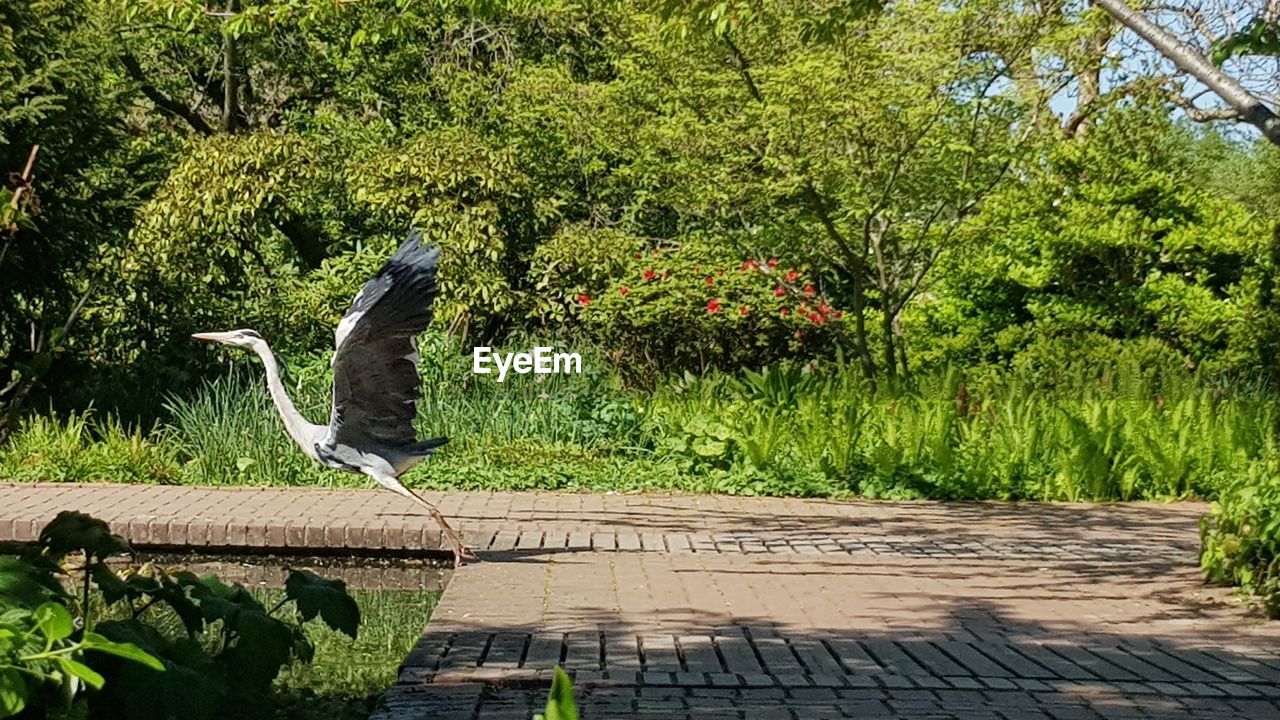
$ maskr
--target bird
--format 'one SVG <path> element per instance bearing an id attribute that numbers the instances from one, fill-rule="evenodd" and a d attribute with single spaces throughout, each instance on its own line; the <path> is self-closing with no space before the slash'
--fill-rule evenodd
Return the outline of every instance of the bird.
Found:
<path id="1" fill-rule="evenodd" d="M 477 558 L 436 507 L 398 479 L 449 441 L 444 437 L 419 440 L 412 423 L 421 391 L 415 338 L 433 321 L 432 303 L 438 293 L 437 272 L 440 248 L 423 244 L 421 232 L 413 230 L 396 252 L 356 295 L 335 330 L 335 350 L 331 363 L 333 374 L 332 407 L 328 425 L 311 424 L 297 409 L 282 384 L 276 359 L 266 340 L 253 329 L 194 333 L 193 339 L 247 349 L 258 355 L 264 367 L 268 391 L 288 434 L 307 456 L 330 469 L 368 475 L 380 486 L 423 505 L 439 525 L 452 550 L 456 566 Z"/>

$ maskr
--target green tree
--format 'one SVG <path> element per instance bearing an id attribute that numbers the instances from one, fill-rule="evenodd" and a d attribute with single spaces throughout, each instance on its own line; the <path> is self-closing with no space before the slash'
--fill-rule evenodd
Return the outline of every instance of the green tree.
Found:
<path id="1" fill-rule="evenodd" d="M 775 255 L 815 267 L 831 295 L 851 312 L 853 353 L 867 374 L 894 374 L 907 366 L 900 317 L 930 281 L 938 258 L 965 240 L 964 223 L 1005 176 L 1021 145 L 1018 121 L 1026 115 L 1008 83 L 1015 64 L 1025 61 L 1040 32 L 1039 18 L 1018 15 L 1000 3 L 967 3 L 961 8 L 927 1 L 886 6 L 831 6 L 801 9 L 782 3 L 741 5 L 675 4 L 662 12 L 615 16 L 608 38 L 619 71 L 610 100 L 626 104 L 598 117 L 627 143 L 613 147 L 626 171 L 602 158 L 606 185 L 622 177 L 635 192 L 614 215 L 641 235 L 665 235 L 703 228 L 746 255 Z"/>
<path id="2" fill-rule="evenodd" d="M 1104 114 L 1086 141 L 1058 140 L 1045 147 L 1044 161 L 1019 184 L 1006 187 L 992 197 L 976 223 L 986 242 L 948 264 L 946 289 L 917 319 L 937 337 L 964 338 L 962 342 L 938 346 L 939 355 L 955 360 L 1007 359 L 1030 348 L 1041 362 L 1065 363 L 1064 343 L 1081 345 L 1096 361 L 1104 358 L 1107 339 L 1138 342 L 1156 338 L 1187 366 L 1223 370 L 1254 370 L 1267 361 L 1259 355 L 1258 321 L 1264 281 L 1270 273 L 1264 225 L 1237 203 L 1197 186 L 1166 138 L 1179 134 L 1160 107 L 1119 109 Z M 1097 349 L 1088 350 L 1091 336 Z"/>
<path id="3" fill-rule="evenodd" d="M 0 2 L 0 172 L 6 175 L 22 171 L 35 144 L 41 148 L 33 168 L 34 183 L 24 190 L 23 221 L 0 230 L 0 440 L 25 399 L 67 376 L 73 365 L 61 359 L 65 351 L 77 350 L 76 328 L 81 300 L 98 290 L 100 278 L 89 270 L 98 246 L 121 243 L 140 189 L 155 175 L 156 158 L 149 142 L 132 137 L 126 116 L 120 109 L 119 84 L 101 55 L 109 40 L 83 0 L 48 0 Z M 11 207 L 13 194 L 0 191 L 0 201 Z"/>

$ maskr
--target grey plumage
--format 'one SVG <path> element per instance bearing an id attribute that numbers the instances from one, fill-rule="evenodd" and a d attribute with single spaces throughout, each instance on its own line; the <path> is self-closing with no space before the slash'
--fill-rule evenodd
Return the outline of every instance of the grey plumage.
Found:
<path id="1" fill-rule="evenodd" d="M 375 277 L 368 281 L 354 299 L 335 332 L 333 400 L 329 426 L 310 423 L 296 409 L 283 386 L 273 353 L 258 333 L 248 329 L 219 333 L 199 333 L 194 338 L 252 349 L 263 361 L 268 388 L 289 435 L 307 455 L 333 469 L 365 474 L 384 487 L 426 506 L 452 545 L 456 562 L 475 557 L 463 544 L 460 535 L 451 528 L 436 508 L 398 481 L 400 476 L 448 441 L 445 437 L 418 441 L 413 423 L 421 393 L 414 338 L 428 327 L 433 317 L 431 305 L 438 292 L 437 271 L 440 249 L 422 245 L 420 232 L 413 231 Z"/>
<path id="2" fill-rule="evenodd" d="M 328 434 L 321 443 L 320 454 L 340 453 L 348 447 L 386 457 L 400 474 L 447 440 L 441 437 L 419 443 L 412 424 L 421 392 L 414 338 L 428 327 L 433 317 L 431 305 L 437 293 L 437 265 L 440 249 L 421 245 L 420 233 L 412 233 L 381 271 L 362 288 L 341 321 L 335 335 L 333 402 Z"/>

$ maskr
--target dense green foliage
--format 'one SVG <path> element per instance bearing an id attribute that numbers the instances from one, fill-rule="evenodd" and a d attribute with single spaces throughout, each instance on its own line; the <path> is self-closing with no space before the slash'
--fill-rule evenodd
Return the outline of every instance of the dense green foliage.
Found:
<path id="1" fill-rule="evenodd" d="M 1210 515 L 1202 519 L 1201 532 L 1203 542 L 1202 563 L 1208 577 L 1213 582 L 1238 585 L 1248 592 L 1260 596 L 1267 615 L 1280 619 L 1280 465 L 1272 458 L 1267 462 L 1253 465 L 1230 479 L 1220 490 Z"/>
<path id="2" fill-rule="evenodd" d="M 17 479 L 321 485 L 362 481 L 311 467 L 282 434 L 256 377 L 218 369 L 225 355 L 191 343 L 191 331 L 254 327 L 278 350 L 304 411 L 317 421 L 327 414 L 327 355 L 333 327 L 349 299 L 411 225 L 444 248 L 435 331 L 426 341 L 421 431 L 454 441 L 409 480 L 429 487 L 639 489 L 892 497 L 1094 499 L 1209 497 L 1220 503 L 1205 532 L 1208 575 L 1270 592 L 1280 531 L 1273 518 L 1280 318 L 1277 149 L 1175 122 L 1167 98 L 1140 82 L 1088 99 L 1083 80 L 1114 60 L 1089 48 L 1100 18 L 1084 6 L 1037 6 L 995 0 L 876 2 L 620 2 L 243 0 L 223 14 L 192 0 L 0 0 L 0 172 L 21 171 L 33 145 L 41 145 L 32 186 L 10 179 L 0 202 L 0 474 Z M 496 381 L 469 373 L 467 349 L 548 336 L 588 356 L 584 376 Z M 1077 116 L 1060 121 L 1049 102 L 1064 86 L 1078 90 Z"/>
<path id="3" fill-rule="evenodd" d="M 286 664 L 310 662 L 316 651 L 302 624 L 317 617 L 330 628 L 355 639 L 361 612 L 341 581 L 326 580 L 306 571 L 291 571 L 282 597 L 269 609 L 241 586 L 227 586 L 212 575 L 198 577 L 183 568 L 162 568 L 147 562 L 117 571 L 106 564 L 109 558 L 131 550 L 101 521 L 80 513 L 62 512 L 41 531 L 38 544 L 17 555 L 0 556 L 0 650 L 7 659 L 0 677 L 0 718 L 25 710 L 43 717 L 83 717 L 84 711 L 97 718 L 213 718 L 230 711 L 250 717 L 270 717 L 279 702 L 272 684 Z M 66 561 L 72 554 L 82 560 L 73 566 Z"/>
<path id="4" fill-rule="evenodd" d="M 600 357 L 589 357 L 584 375 L 549 376 L 541 382 L 470 375 L 470 364 L 440 335 L 423 342 L 425 397 L 420 413 L 420 435 L 453 435 L 450 445 L 407 477 L 415 485 L 444 488 L 680 490 L 698 492 L 959 499 L 1119 500 L 1206 497 L 1276 459 L 1279 407 L 1266 386 L 1214 385 L 1175 366 L 1162 373 L 1143 369 L 1143 357 L 1132 353 L 1104 366 L 1085 361 L 1062 367 L 1050 386 L 1036 373 L 967 372 L 949 369 L 874 387 L 853 367 L 832 363 L 778 365 L 735 374 L 713 373 L 670 380 L 652 392 L 628 390 Z M 173 399 L 173 423 L 148 437 L 124 437 L 118 426 L 106 425 L 84 451 L 67 451 L 49 420 L 31 421 L 0 454 L 0 471 L 10 476 L 206 484 L 365 485 L 366 478 L 323 470 L 292 448 L 258 379 L 235 374 L 214 380 L 190 399 Z M 300 408 L 320 419 L 327 410 L 320 372 L 314 382 L 299 381 Z M 100 476 L 86 475 L 80 456 L 91 451 L 103 469 Z M 73 420 L 62 431 L 81 442 L 83 422 Z"/>
<path id="5" fill-rule="evenodd" d="M 836 345 L 868 375 L 895 375 L 917 364 L 1007 362 L 1023 351 L 1053 355 L 1045 342 L 1158 341 L 1187 365 L 1227 372 L 1268 372 L 1271 252 L 1263 191 L 1223 186 L 1224 170 L 1255 162 L 1274 168 L 1269 151 L 1198 137 L 1173 125 L 1159 98 L 1140 95 L 1098 110 L 1087 137 L 1070 137 L 1036 124 L 1038 96 L 1016 74 L 1035 52 L 1069 54 L 1080 17 L 1014 13 L 995 0 L 967 2 L 961 11 L 924 1 L 888 6 L 642 4 L 466 3 L 403 7 L 380 0 L 337 9 L 324 3 L 250 3 L 230 23 L 188 4 L 94 0 L 68 0 L 12 10 L 13 100 L 24 108 L 0 128 L 7 166 L 16 170 L 33 142 L 46 145 L 37 167 L 40 206 L 0 264 L 10 296 L 0 348 L 7 368 L 45 380 L 44 390 L 66 408 L 98 407 L 159 418 L 162 393 L 121 393 L 134 383 L 181 392 L 193 387 L 209 356 L 187 341 L 191 331 L 252 325 L 286 354 L 320 351 L 349 296 L 410 224 L 445 247 L 439 326 L 488 343 L 514 332 L 559 329 L 598 342 L 610 358 L 647 383 L 672 370 L 740 367 L 825 355 Z M 240 64 L 232 133 L 222 129 L 227 76 L 212 70 L 230 33 Z M 739 276 L 731 270 L 772 258 L 781 273 Z M 87 303 L 65 339 L 60 331 L 83 290 Z M 774 282 L 791 267 L 802 271 L 799 283 Z M 729 272 L 728 285 L 698 285 L 719 272 Z M 809 312 L 824 304 L 832 315 L 808 324 Z M 805 286 L 814 287 L 813 308 L 800 309 Z M 33 323 L 44 355 L 28 348 Z"/>

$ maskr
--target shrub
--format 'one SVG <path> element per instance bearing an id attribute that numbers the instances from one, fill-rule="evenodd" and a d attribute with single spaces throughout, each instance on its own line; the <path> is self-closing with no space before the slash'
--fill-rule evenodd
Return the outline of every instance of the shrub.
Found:
<path id="1" fill-rule="evenodd" d="M 109 557 L 131 551 L 102 521 L 80 513 L 62 512 L 41 531 L 38 544 L 19 556 L 0 556 L 0 630 L 0 658 L 10 653 L 7 669 L 0 668 L 0 718 L 13 714 L 26 705 L 46 710 L 72 702 L 88 705 L 88 715 L 95 718 L 166 719 L 218 718 L 234 710 L 239 717 L 269 717 L 272 682 L 290 660 L 310 661 L 314 650 L 301 624 L 314 618 L 355 638 L 360 620 L 359 610 L 340 581 L 328 581 L 303 570 L 289 573 L 284 599 L 268 610 L 240 585 L 227 586 L 211 575 L 198 577 L 182 568 L 161 568 L 146 562 L 115 572 L 105 563 Z M 85 558 L 72 584 L 80 594 L 70 595 L 57 578 L 65 557 L 74 554 Z M 61 695 L 47 692 L 50 686 L 62 686 Z M 85 686 L 95 691 L 80 696 Z"/>
<path id="2" fill-rule="evenodd" d="M 679 247 L 663 247 L 632 254 L 622 275 L 614 279 L 598 297 L 583 293 L 577 300 L 583 322 L 600 342 L 613 363 L 624 370 L 652 377 L 659 373 L 755 367 L 793 357 L 810 357 L 840 341 L 843 314 L 815 289 L 815 282 L 809 272 L 780 264 L 776 258 L 746 259 L 703 238 L 691 238 Z"/>
<path id="3" fill-rule="evenodd" d="M 529 273 L 529 284 L 533 290 L 533 307 L 530 314 L 539 319 L 563 323 L 574 316 L 581 307 L 580 298 L 603 294 L 607 288 L 627 272 L 629 261 L 635 254 L 648 251 L 650 242 L 612 228 L 596 228 L 580 223 L 562 226 L 552 238 L 538 246 L 533 255 Z"/>
<path id="4" fill-rule="evenodd" d="M 1259 596 L 1265 610 L 1270 617 L 1280 617 L 1280 461 L 1273 456 L 1269 461 L 1253 463 L 1241 474 L 1221 489 L 1209 515 L 1201 519 L 1201 564 L 1209 581 L 1214 583 L 1239 585 L 1243 591 Z"/>

